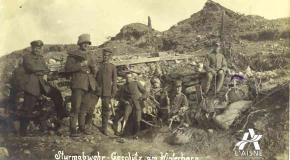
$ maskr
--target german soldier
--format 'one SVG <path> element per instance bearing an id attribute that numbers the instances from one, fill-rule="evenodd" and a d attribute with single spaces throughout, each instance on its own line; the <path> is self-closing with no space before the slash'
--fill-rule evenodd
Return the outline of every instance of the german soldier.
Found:
<path id="1" fill-rule="evenodd" d="M 31 54 L 24 55 L 23 60 L 23 66 L 25 74 L 23 81 L 26 81 L 21 84 L 19 89 L 24 91 L 24 97 L 23 110 L 27 116 L 21 116 L 20 121 L 20 134 L 25 135 L 30 120 L 29 116 L 32 112 L 33 108 L 35 107 L 36 103 L 41 95 L 43 94 L 49 97 L 53 100 L 57 113 L 58 120 L 60 120 L 66 116 L 67 112 L 64 106 L 63 99 L 61 93 L 55 88 L 48 84 L 47 79 L 47 75 L 49 72 L 49 70 L 42 55 L 42 51 L 43 43 L 41 40 L 31 41 Z"/>
<path id="2" fill-rule="evenodd" d="M 176 120 L 177 117 L 182 124 L 186 123 L 189 125 L 191 122 L 189 118 L 189 109 L 187 97 L 182 92 L 182 81 L 178 80 L 174 82 L 174 88 L 173 92 L 170 96 L 170 118 L 172 124 L 172 121 Z"/>
<path id="3" fill-rule="evenodd" d="M 85 128 L 85 118 L 87 111 L 88 107 L 88 102 L 92 93 L 96 88 L 96 82 L 95 78 L 96 72 L 96 64 L 92 56 L 89 52 L 89 45 L 91 45 L 90 36 L 89 34 L 83 34 L 78 37 L 78 41 L 79 49 L 74 51 L 70 52 L 66 62 L 65 68 L 66 72 L 71 73 L 71 84 L 72 94 L 71 98 L 72 104 L 70 120 L 70 128 L 71 136 L 74 137 L 78 136 L 77 127 L 77 120 L 79 125 L 79 131 L 82 133 L 89 134 Z"/>
<path id="4" fill-rule="evenodd" d="M 145 96 L 146 95 L 146 91 L 144 87 L 138 81 L 134 80 L 132 76 L 133 76 L 129 71 L 126 75 L 126 82 L 122 88 L 121 92 L 120 93 L 120 101 L 122 105 L 119 109 L 123 113 L 114 117 L 114 126 L 116 127 L 116 125 L 121 117 L 123 116 L 122 131 L 123 131 L 128 120 L 131 114 L 133 113 L 134 122 L 133 125 L 133 133 L 134 135 L 138 133 L 140 129 L 140 124 L 142 117 L 142 109 L 140 103 Z M 114 129 L 116 133 L 116 128 Z"/>
<path id="5" fill-rule="evenodd" d="M 211 53 L 207 55 L 205 63 L 205 68 L 207 72 L 206 75 L 206 80 L 204 84 L 203 89 L 205 93 L 208 93 L 209 90 L 211 85 L 212 80 L 214 77 L 216 81 L 216 77 L 214 76 L 217 76 L 217 80 L 215 92 L 218 93 L 221 89 L 223 85 L 225 74 L 225 73 L 227 69 L 227 62 L 224 56 L 220 51 L 220 43 L 216 42 L 214 42 L 214 49 Z"/>
<path id="6" fill-rule="evenodd" d="M 117 73 L 115 65 L 111 63 L 110 62 L 111 57 L 113 52 L 109 49 L 103 49 L 103 60 L 99 67 L 99 68 L 96 79 L 97 79 L 97 94 L 100 98 L 101 96 L 102 104 L 102 130 L 103 134 L 108 135 L 108 129 L 107 131 L 110 110 L 110 106 L 111 98 L 115 96 L 117 88 L 117 84 L 116 81 L 117 77 Z"/>
<path id="7" fill-rule="evenodd" d="M 166 88 L 162 88 L 161 85 L 161 83 L 158 77 L 154 77 L 150 80 L 152 85 L 152 86 L 150 98 L 152 100 L 157 104 L 158 112 L 158 118 L 163 122 L 161 123 L 166 123 L 168 122 L 169 110 L 169 104 L 170 102 Z"/>

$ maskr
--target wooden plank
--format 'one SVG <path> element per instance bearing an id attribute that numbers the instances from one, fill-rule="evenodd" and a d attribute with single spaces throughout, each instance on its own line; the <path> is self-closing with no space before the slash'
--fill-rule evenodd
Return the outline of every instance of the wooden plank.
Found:
<path id="1" fill-rule="evenodd" d="M 179 56 L 174 56 L 158 57 L 140 57 L 137 59 L 133 59 L 117 61 L 113 61 L 111 62 L 117 66 L 132 64 L 148 63 L 160 61 L 168 61 L 179 60 L 186 59 L 190 58 L 204 56 L 202 55 L 177 55 Z"/>

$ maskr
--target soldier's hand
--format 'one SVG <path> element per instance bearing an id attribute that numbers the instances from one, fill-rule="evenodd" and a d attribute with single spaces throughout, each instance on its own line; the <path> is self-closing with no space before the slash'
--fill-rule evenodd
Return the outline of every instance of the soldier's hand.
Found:
<path id="1" fill-rule="evenodd" d="M 216 75 L 216 71 L 213 69 L 211 69 L 210 72 L 215 76 Z"/>
<path id="2" fill-rule="evenodd" d="M 187 109 L 187 107 L 181 107 L 179 111 L 180 113 L 181 111 L 181 113 L 186 111 Z"/>
<path id="3" fill-rule="evenodd" d="M 223 74 L 224 72 L 223 68 L 222 70 L 221 68 L 218 72 L 219 74 Z"/>
<path id="4" fill-rule="evenodd" d="M 46 73 L 44 76 L 43 74 L 43 78 L 46 82 L 48 77 Z"/>
<path id="5" fill-rule="evenodd" d="M 58 88 L 58 85 L 56 81 L 51 81 L 49 82 L 50 86 L 51 86 L 55 88 Z"/>
<path id="6" fill-rule="evenodd" d="M 127 105 L 129 105 L 129 101 L 125 101 L 123 102 Z"/>

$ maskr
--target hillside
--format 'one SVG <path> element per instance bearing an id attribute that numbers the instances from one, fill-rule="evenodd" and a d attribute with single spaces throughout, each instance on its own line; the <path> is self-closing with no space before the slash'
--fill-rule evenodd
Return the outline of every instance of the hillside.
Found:
<path id="1" fill-rule="evenodd" d="M 112 151 L 117 152 L 121 155 L 136 152 L 143 156 L 160 154 L 160 152 L 181 153 L 198 156 L 202 159 L 231 159 L 236 158 L 232 151 L 235 144 L 241 139 L 247 128 L 254 128 L 257 134 L 263 134 L 263 139 L 260 144 L 263 151 L 263 159 L 275 159 L 279 156 L 288 156 L 289 126 L 289 107 L 290 57 L 289 35 L 290 31 L 289 23 L 290 18 L 285 18 L 270 20 L 257 16 L 241 14 L 226 8 L 215 2 L 208 0 L 202 9 L 188 18 L 179 22 L 165 31 L 161 32 L 151 27 L 150 19 L 148 25 L 140 23 L 133 23 L 123 26 L 117 34 L 99 46 L 91 46 L 91 50 L 97 60 L 101 60 L 101 49 L 111 47 L 114 51 L 113 62 L 126 59 L 131 61 L 146 60 L 128 67 L 137 73 L 135 78 L 142 81 L 148 90 L 152 89 L 150 78 L 157 75 L 161 80 L 163 86 L 170 88 L 177 79 L 182 80 L 183 91 L 188 99 L 193 125 L 183 132 L 174 128 L 168 129 L 165 125 L 160 127 L 158 122 L 154 123 L 157 116 L 152 120 L 150 127 L 144 127 L 138 139 L 131 137 L 104 136 L 98 129 L 101 123 L 100 116 L 101 111 L 100 102 L 96 106 L 96 114 L 94 118 L 93 135 L 76 138 L 69 137 L 69 117 L 64 120 L 60 132 L 62 136 L 54 130 L 55 117 L 50 103 L 40 103 L 41 108 L 48 117 L 40 123 L 45 127 L 44 131 L 40 131 L 38 126 L 30 125 L 31 136 L 22 138 L 10 133 L 2 133 L 1 129 L 7 124 L 0 123 L 0 149 L 7 149 L 11 160 L 17 159 L 53 159 L 61 150 L 70 155 L 79 155 L 82 151 L 89 155 L 97 155 L 100 151 L 102 155 L 109 156 Z M 229 96 L 232 101 L 228 102 L 230 106 L 236 97 L 238 103 L 246 99 L 254 103 L 236 113 L 235 104 L 230 115 L 224 114 L 224 120 L 229 117 L 231 122 L 228 127 L 220 128 L 224 123 L 219 121 L 221 126 L 209 119 L 200 107 L 202 107 L 200 84 L 202 84 L 204 54 L 210 51 L 212 42 L 222 38 L 224 55 L 227 59 L 229 68 L 226 75 L 222 100 L 215 97 L 210 105 L 222 106 L 225 108 L 218 108 L 215 116 L 223 114 L 229 107 L 224 103 Z M 75 44 L 44 44 L 44 56 L 52 73 L 47 77 L 50 84 L 58 86 L 65 100 L 66 107 L 71 108 L 70 98 L 71 94 L 68 77 L 59 70 L 54 70 L 49 66 L 55 66 L 63 69 L 68 52 L 79 47 Z M 0 57 L 0 111 L 6 111 L 9 106 L 10 76 L 24 54 L 29 54 L 31 48 L 22 49 Z M 128 69 L 123 66 L 117 66 L 118 73 L 117 82 L 119 88 L 126 81 L 119 71 Z M 168 141 L 180 135 L 186 144 L 173 145 Z M 153 112 L 157 108 L 156 101 L 149 101 L 143 105 Z M 232 84 L 232 76 L 237 74 L 244 76 L 246 80 Z M 175 57 L 182 57 L 182 59 L 171 59 L 166 62 L 163 58 L 169 55 Z M 232 90 L 233 96 L 229 95 L 230 85 L 237 86 L 240 90 Z M 6 120 L 8 112 L 0 112 L 0 120 Z M 148 62 L 148 57 L 157 60 Z M 242 97 L 239 93 L 242 93 L 248 97 Z M 144 118 L 151 121 L 150 117 Z M 117 160 L 124 159 L 120 156 Z M 111 104 L 119 104 L 115 102 Z"/>
<path id="2" fill-rule="evenodd" d="M 190 16 L 190 18 L 184 20 L 179 22 L 168 30 L 164 32 L 163 39 L 164 43 L 163 50 L 177 50 L 190 51 L 199 49 L 210 45 L 212 40 L 216 40 L 220 38 L 224 39 L 227 46 L 229 43 L 238 44 L 245 40 L 254 40 L 250 38 L 247 39 L 247 35 L 255 33 L 258 34 L 261 32 L 266 32 L 265 38 L 262 36 L 255 40 L 276 40 L 280 38 L 289 38 L 289 18 L 280 19 L 276 20 L 268 20 L 263 18 L 259 16 L 245 15 L 237 13 L 231 10 L 224 7 L 219 4 L 209 0 L 205 5 L 202 10 Z M 276 35 L 271 37 L 271 35 L 267 37 L 268 32 L 272 32 L 277 30 L 280 35 Z"/>

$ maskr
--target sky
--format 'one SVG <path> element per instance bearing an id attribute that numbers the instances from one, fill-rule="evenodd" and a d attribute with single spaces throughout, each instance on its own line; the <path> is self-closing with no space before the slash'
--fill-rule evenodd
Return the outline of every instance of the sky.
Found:
<path id="1" fill-rule="evenodd" d="M 0 56 L 7 54 L 15 50 L 19 50 L 28 46 L 32 40 L 41 39 L 47 44 L 71 44 L 77 42 L 77 38 L 80 34 L 85 33 L 91 34 L 91 40 L 94 45 L 100 45 L 110 37 L 115 36 L 125 24 L 138 22 L 147 24 L 147 16 L 151 16 L 152 27 L 160 31 L 167 30 L 178 22 L 188 18 L 194 13 L 199 12 L 207 0 L 118 0 L 0 0 Z M 234 11 L 245 14 L 258 15 L 270 19 L 289 17 L 290 13 L 289 0 L 213 0 Z"/>

